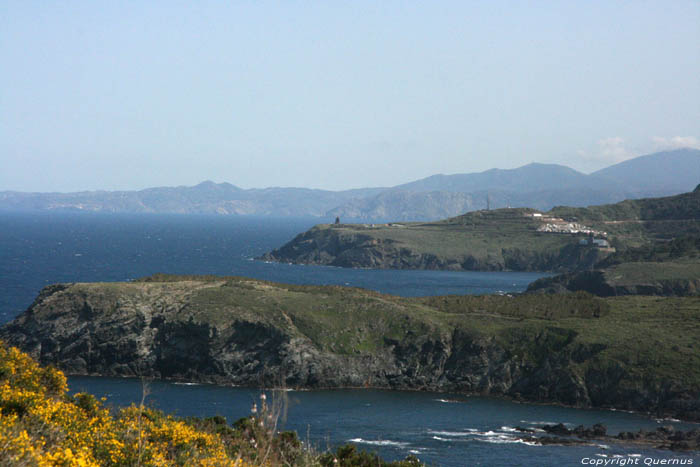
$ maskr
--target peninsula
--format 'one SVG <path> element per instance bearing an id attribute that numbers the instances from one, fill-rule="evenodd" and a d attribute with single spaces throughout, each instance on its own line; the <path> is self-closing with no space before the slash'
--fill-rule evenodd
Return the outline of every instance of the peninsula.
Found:
<path id="1" fill-rule="evenodd" d="M 156 275 L 132 282 L 60 284 L 46 287 L 27 311 L 0 329 L 0 340 L 23 349 L 43 364 L 52 364 L 70 375 L 134 376 L 262 387 L 323 388 L 370 387 L 415 390 L 451 391 L 471 394 L 502 396 L 527 401 L 650 412 L 658 416 L 700 421 L 700 297 L 661 297 L 638 296 L 599 298 L 583 292 L 569 294 L 504 296 L 458 296 L 402 298 L 355 288 L 289 285 L 236 277 Z"/>
<path id="2" fill-rule="evenodd" d="M 665 262 L 661 270 L 653 265 L 643 266 L 657 278 L 673 280 L 698 279 L 697 241 L 700 236 L 700 186 L 693 191 L 670 197 L 629 200 L 614 204 L 584 208 L 556 207 L 546 213 L 526 208 L 475 211 L 438 222 L 421 223 L 351 224 L 320 224 L 301 234 L 283 246 L 264 255 L 259 260 L 365 268 L 428 269 L 498 271 L 553 271 L 565 273 L 614 266 L 619 272 L 625 268 L 622 264 L 632 261 Z M 690 285 L 690 291 L 696 290 L 696 285 Z"/>

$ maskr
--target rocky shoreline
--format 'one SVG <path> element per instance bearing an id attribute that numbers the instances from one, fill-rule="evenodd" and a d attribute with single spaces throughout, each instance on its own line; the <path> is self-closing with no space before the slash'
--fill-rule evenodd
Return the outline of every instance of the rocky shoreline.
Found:
<path id="1" fill-rule="evenodd" d="M 681 430 L 675 430 L 673 426 L 663 426 L 651 431 L 647 430 L 640 430 L 636 432 L 621 432 L 616 435 L 607 435 L 607 427 L 602 424 L 596 424 L 589 428 L 580 425 L 571 429 L 562 424 L 545 425 L 539 430 L 529 428 L 515 427 L 518 432 L 523 433 L 518 439 L 524 442 L 541 445 L 590 445 L 592 441 L 614 443 L 674 451 L 700 451 L 700 428 L 685 431 Z M 538 431 L 546 433 L 546 435 L 537 435 Z"/>

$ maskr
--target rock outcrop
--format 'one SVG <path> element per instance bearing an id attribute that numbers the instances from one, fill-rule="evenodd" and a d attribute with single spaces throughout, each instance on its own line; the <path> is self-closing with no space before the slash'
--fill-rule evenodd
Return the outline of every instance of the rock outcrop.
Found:
<path id="1" fill-rule="evenodd" d="M 581 291 L 604 297 L 627 295 L 685 296 L 695 296 L 700 295 L 700 279 L 697 275 L 685 277 L 663 278 L 655 278 L 651 276 L 646 279 L 628 282 L 621 281 L 615 270 L 604 270 L 597 270 L 576 272 L 538 279 L 529 285 L 527 291 L 538 293 L 563 293 Z M 639 270 L 643 270 L 645 265 L 631 263 L 626 267 L 635 267 Z"/>
<path id="2" fill-rule="evenodd" d="M 534 435 L 535 430 L 516 426 L 516 431 L 525 434 L 517 436 L 520 440 L 531 444 L 542 445 L 590 445 L 592 441 L 649 447 L 677 451 L 697 451 L 700 447 L 700 428 L 685 431 L 674 429 L 672 425 L 660 427 L 653 431 L 641 430 L 634 432 L 625 431 L 614 435 L 607 434 L 607 427 L 601 424 L 596 424 L 589 428 L 581 425 L 571 429 L 560 423 L 555 425 L 545 425 L 540 429 L 548 435 Z"/>

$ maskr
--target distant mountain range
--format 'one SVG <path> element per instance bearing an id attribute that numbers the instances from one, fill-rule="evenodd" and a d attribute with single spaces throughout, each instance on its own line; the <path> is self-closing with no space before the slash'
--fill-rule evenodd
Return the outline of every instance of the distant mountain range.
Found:
<path id="1" fill-rule="evenodd" d="M 485 208 L 526 207 L 547 210 L 557 205 L 584 206 L 611 203 L 631 198 L 666 196 L 691 191 L 700 181 L 700 149 L 680 149 L 642 156 L 611 166 L 588 175 L 561 165 L 532 163 L 516 169 L 493 169 L 478 173 L 447 175 L 434 175 L 423 179 L 389 188 L 370 188 L 340 191 L 317 190 L 301 188 L 242 189 L 228 183 L 204 182 L 192 187 L 164 187 L 133 191 L 94 191 L 70 193 L 48 193 L 0 192 L 0 210 L 61 210 L 106 212 L 155 213 L 209 213 L 213 214 L 333 218 L 337 216 L 344 220 L 435 220 Z"/>

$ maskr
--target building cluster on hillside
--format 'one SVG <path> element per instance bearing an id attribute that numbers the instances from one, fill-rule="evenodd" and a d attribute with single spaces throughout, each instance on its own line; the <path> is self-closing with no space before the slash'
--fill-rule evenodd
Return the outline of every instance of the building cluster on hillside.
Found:
<path id="1" fill-rule="evenodd" d="M 406 227 L 405 225 L 396 223 L 382 223 L 378 224 L 362 224 L 363 227 L 368 228 L 376 228 L 389 227 L 402 228 Z"/>
<path id="2" fill-rule="evenodd" d="M 607 232 L 595 230 L 585 225 L 555 217 L 545 216 L 541 213 L 534 213 L 526 215 L 532 217 L 537 220 L 542 222 L 542 225 L 537 228 L 538 232 L 560 233 L 567 234 L 583 234 L 592 237 L 607 237 Z M 608 241 L 602 238 L 593 238 L 589 239 L 582 239 L 581 244 L 589 244 L 601 247 L 609 247 Z"/>
<path id="3" fill-rule="evenodd" d="M 561 223 L 545 223 L 536 229 L 539 232 L 566 233 L 571 234 L 581 234 L 607 237 L 607 233 L 602 231 L 598 231 L 581 224 L 572 222 L 563 222 Z"/>

